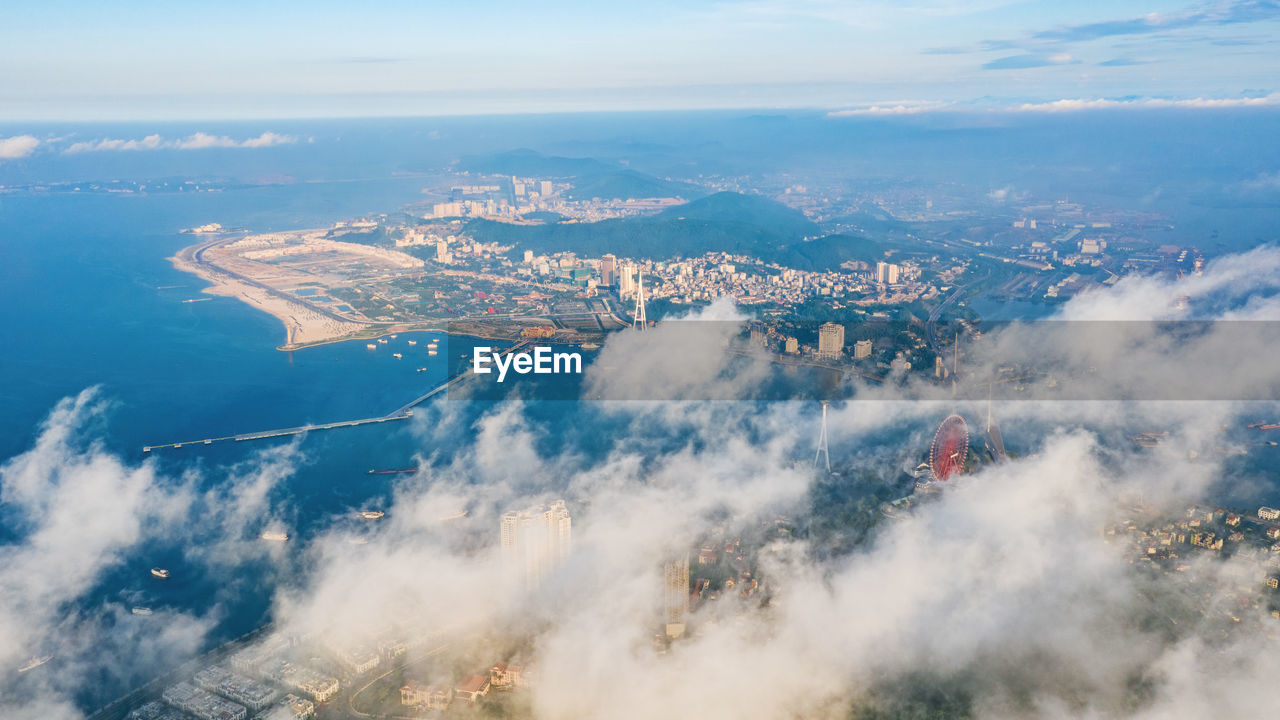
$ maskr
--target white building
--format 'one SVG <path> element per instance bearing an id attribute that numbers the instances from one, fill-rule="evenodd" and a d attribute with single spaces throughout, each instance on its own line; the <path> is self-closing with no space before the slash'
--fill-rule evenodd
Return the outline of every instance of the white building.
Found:
<path id="1" fill-rule="evenodd" d="M 572 543 L 572 525 L 571 518 L 563 500 L 558 500 L 550 504 L 531 508 L 521 511 L 509 511 L 502 516 L 500 542 L 503 571 L 513 582 L 517 582 L 527 589 L 535 588 L 547 574 L 569 556 Z"/>

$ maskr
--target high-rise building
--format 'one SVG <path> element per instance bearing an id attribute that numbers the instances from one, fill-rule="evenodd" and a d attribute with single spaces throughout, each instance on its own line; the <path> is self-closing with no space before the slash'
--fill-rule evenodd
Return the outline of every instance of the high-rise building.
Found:
<path id="1" fill-rule="evenodd" d="M 509 511 L 502 516 L 500 528 L 501 559 L 504 573 L 515 582 L 520 582 L 527 590 L 536 587 L 546 575 L 567 558 L 571 549 L 572 537 L 572 527 L 571 518 L 563 500 L 558 500 L 550 504 L 519 511 Z"/>
<path id="2" fill-rule="evenodd" d="M 685 633 L 689 604 L 689 557 L 687 553 L 679 561 L 666 563 L 664 568 L 665 606 L 665 633 L 670 638 L 678 638 Z"/>
<path id="3" fill-rule="evenodd" d="M 523 262 L 526 264 L 530 264 L 534 258 L 534 254 L 532 250 L 525 250 L 523 254 Z"/>
<path id="4" fill-rule="evenodd" d="M 619 280 L 619 297 L 627 297 L 635 292 L 635 268 L 632 263 L 624 263 L 620 271 Z"/>
<path id="5" fill-rule="evenodd" d="M 799 352 L 798 340 L 794 337 L 788 336 L 785 340 L 785 344 L 784 348 L 786 353 L 791 354 L 795 354 Z"/>
<path id="6" fill-rule="evenodd" d="M 864 359 L 869 358 L 872 352 L 872 341 L 868 339 L 855 341 L 853 356 L 854 359 Z"/>
<path id="7" fill-rule="evenodd" d="M 553 187 L 550 181 L 544 180 L 540 182 L 539 189 L 540 194 L 544 197 L 550 196 L 553 192 Z"/>
<path id="8" fill-rule="evenodd" d="M 845 329 L 843 325 L 831 321 L 820 326 L 819 331 L 818 358 L 836 358 L 843 352 Z"/>
<path id="9" fill-rule="evenodd" d="M 617 266 L 616 257 L 611 254 L 607 254 L 601 257 L 600 266 L 600 274 L 601 278 L 600 285 L 605 286 L 613 286 L 617 279 Z"/>
<path id="10" fill-rule="evenodd" d="M 876 282 L 885 285 L 893 285 L 898 284 L 900 275 L 900 266 L 896 264 L 884 262 L 878 262 L 876 269 Z"/>

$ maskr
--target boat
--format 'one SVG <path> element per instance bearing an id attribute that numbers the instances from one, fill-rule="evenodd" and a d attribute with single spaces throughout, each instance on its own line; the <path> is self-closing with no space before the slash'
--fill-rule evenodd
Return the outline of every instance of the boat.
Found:
<path id="1" fill-rule="evenodd" d="M 269 531 L 261 533 L 260 538 L 264 540 L 282 542 L 286 541 L 290 538 L 286 533 Z"/>
<path id="2" fill-rule="evenodd" d="M 389 335 L 390 339 L 396 339 L 398 336 L 395 334 Z"/>
<path id="3" fill-rule="evenodd" d="M 385 513 L 381 511 L 363 511 L 359 513 L 363 519 L 374 520 L 384 517 Z"/>
<path id="4" fill-rule="evenodd" d="M 381 338 L 377 340 L 378 345 L 379 344 L 387 344 L 388 340 L 384 338 Z"/>
<path id="5" fill-rule="evenodd" d="M 162 579 L 167 579 L 170 577 L 170 573 L 167 569 L 156 567 L 151 569 L 151 573 L 154 577 Z"/>
<path id="6" fill-rule="evenodd" d="M 425 367 L 419 367 L 421 368 L 417 368 L 417 372 L 419 372 L 419 373 L 427 371 L 427 368 Z"/>
<path id="7" fill-rule="evenodd" d="M 411 467 L 387 469 L 372 469 L 368 470 L 368 474 L 395 474 L 416 473 L 420 469 L 416 466 Z"/>
<path id="8" fill-rule="evenodd" d="M 435 356 L 439 353 L 435 350 L 428 350 L 428 355 L 431 356 Z"/>
<path id="9" fill-rule="evenodd" d="M 435 342 L 429 342 L 427 346 L 428 349 L 436 349 L 439 345 Z"/>
<path id="10" fill-rule="evenodd" d="M 590 343 L 584 343 L 581 347 L 586 350 L 594 350 L 599 349 L 600 345 L 596 343 L 588 342 Z"/>
<path id="11" fill-rule="evenodd" d="M 52 659 L 52 655 L 48 655 L 41 657 L 33 657 L 25 664 L 18 668 L 18 673 L 24 673 L 42 665 L 48 662 Z"/>
<path id="12" fill-rule="evenodd" d="M 153 614 L 153 612 L 150 608 L 142 606 L 137 606 L 132 608 L 131 609 L 131 614 L 139 616 L 149 616 Z"/>
<path id="13" fill-rule="evenodd" d="M 415 340 L 408 340 L 408 345 L 413 346 L 417 344 L 417 341 Z"/>
<path id="14" fill-rule="evenodd" d="M 404 356 L 400 353 L 393 353 L 393 357 L 397 359 L 400 359 Z"/>
<path id="15" fill-rule="evenodd" d="M 348 543 L 354 545 L 367 545 L 369 541 L 365 538 L 349 538 Z"/>
<path id="16" fill-rule="evenodd" d="M 212 443 L 212 439 L 206 439 L 202 442 L 206 445 L 210 445 Z"/>
<path id="17" fill-rule="evenodd" d="M 374 343 L 370 343 L 366 345 L 367 349 L 373 350 L 377 347 Z"/>

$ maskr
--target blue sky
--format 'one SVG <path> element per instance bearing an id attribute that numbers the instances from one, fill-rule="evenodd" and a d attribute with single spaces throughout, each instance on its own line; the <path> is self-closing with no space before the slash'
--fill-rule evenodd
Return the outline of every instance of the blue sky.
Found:
<path id="1" fill-rule="evenodd" d="M 201 4 L 166 2 L 103 3 L 8 0 L 0 8 L 0 120 L 151 119 L 373 116 L 510 112 L 748 107 L 908 110 L 963 106 L 1018 107 L 1062 100 L 1239 98 L 1280 92 L 1280 0 L 1205 2 L 1028 2 L 932 0 L 749 0 L 744 2 L 656 1 L 640 3 L 516 2 L 297 3 L 229 2 Z"/>

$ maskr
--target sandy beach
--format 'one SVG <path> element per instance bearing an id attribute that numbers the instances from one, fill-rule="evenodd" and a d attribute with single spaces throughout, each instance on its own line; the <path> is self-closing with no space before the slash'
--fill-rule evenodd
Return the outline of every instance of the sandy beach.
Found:
<path id="1" fill-rule="evenodd" d="M 178 270 L 193 274 L 211 283 L 203 292 L 210 294 L 236 298 L 279 319 L 285 327 L 286 339 L 280 350 L 294 350 L 300 347 L 338 340 L 368 330 L 372 325 L 340 319 L 323 314 L 302 303 L 289 300 L 266 289 L 250 284 L 218 270 L 209 264 L 195 262 L 193 255 L 195 247 L 185 248 L 170 260 Z"/>

